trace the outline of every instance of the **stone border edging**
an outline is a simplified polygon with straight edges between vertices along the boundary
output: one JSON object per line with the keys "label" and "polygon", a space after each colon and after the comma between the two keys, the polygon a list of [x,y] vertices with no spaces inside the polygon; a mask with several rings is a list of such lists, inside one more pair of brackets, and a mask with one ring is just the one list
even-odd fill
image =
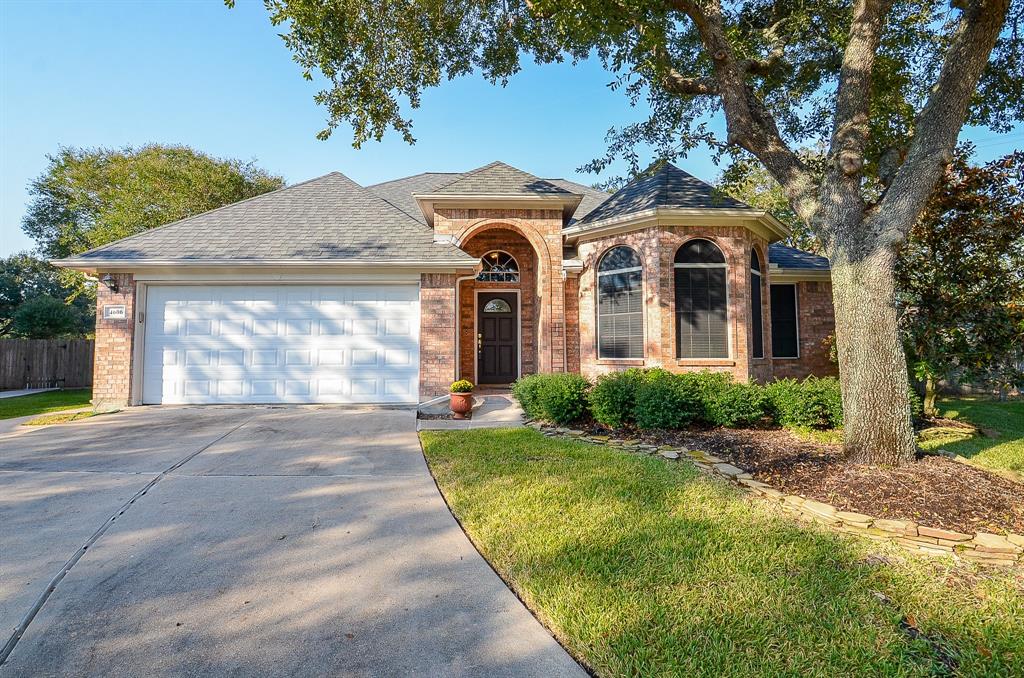
{"label": "stone border edging", "polygon": [[700,451],[671,446],[646,444],[637,439],[621,438],[609,435],[587,435],[583,431],[554,426],[530,420],[527,425],[550,437],[562,437],[673,460],[686,459],[703,472],[731,481],[751,493],[767,499],[801,520],[827,526],[835,530],[894,543],[916,554],[953,555],[976,562],[995,565],[1012,565],[1024,562],[1024,535],[1015,534],[1001,535],[983,532],[971,534],[920,525],[913,521],[877,518],[861,513],[840,510],[829,504],[796,495],[788,495],[762,482],[755,480],[751,474],[717,457]]}

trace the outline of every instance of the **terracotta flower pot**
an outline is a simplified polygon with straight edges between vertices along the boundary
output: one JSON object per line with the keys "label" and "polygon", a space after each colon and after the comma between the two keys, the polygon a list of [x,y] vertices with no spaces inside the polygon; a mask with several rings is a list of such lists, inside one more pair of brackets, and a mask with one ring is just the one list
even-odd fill
{"label": "terracotta flower pot", "polygon": [[472,408],[472,393],[450,393],[450,408],[453,414],[453,419],[466,419],[466,414],[470,412]]}

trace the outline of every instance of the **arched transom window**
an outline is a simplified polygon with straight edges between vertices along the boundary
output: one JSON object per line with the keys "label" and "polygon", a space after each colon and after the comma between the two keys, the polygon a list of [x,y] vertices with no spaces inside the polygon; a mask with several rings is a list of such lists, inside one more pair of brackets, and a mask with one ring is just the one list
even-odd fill
{"label": "arched transom window", "polygon": [[482,268],[476,280],[488,282],[499,282],[518,283],[520,274],[518,264],[514,257],[503,251],[496,250],[487,253],[481,258]]}
{"label": "arched transom window", "polygon": [[726,262],[723,253],[713,242],[702,239],[695,239],[687,242],[679,248],[674,259],[675,282],[676,329],[677,357],[683,359],[729,358],[728,337]]}
{"label": "arched transom window", "polygon": [[752,352],[754,358],[764,358],[762,312],[762,299],[761,295],[762,285],[761,266],[756,249],[752,249],[751,253],[750,268],[751,306],[752,339],[753,347]]}
{"label": "arched transom window", "polygon": [[644,357],[643,300],[643,278],[642,261],[634,250],[625,246],[618,246],[609,250],[600,261],[597,275],[598,297],[598,358],[640,359]]}

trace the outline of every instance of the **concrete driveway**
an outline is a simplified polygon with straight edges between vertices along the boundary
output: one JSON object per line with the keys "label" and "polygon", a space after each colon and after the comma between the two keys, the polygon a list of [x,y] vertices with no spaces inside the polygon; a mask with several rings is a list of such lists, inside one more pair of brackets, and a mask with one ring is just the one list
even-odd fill
{"label": "concrete driveway", "polygon": [[483,561],[451,517],[428,472],[416,438],[414,412],[328,408],[140,408],[61,426],[0,437],[0,644],[41,599],[49,582],[104,524],[108,526],[51,592],[0,670],[2,675],[274,675],[581,676],[585,675]]}

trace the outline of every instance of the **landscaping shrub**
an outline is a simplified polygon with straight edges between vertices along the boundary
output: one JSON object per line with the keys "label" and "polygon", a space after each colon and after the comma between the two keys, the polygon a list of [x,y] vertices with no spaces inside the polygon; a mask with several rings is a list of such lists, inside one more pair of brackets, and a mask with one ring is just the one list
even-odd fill
{"label": "landscaping shrub", "polygon": [[606,426],[617,428],[633,423],[637,389],[644,377],[644,371],[636,368],[600,376],[588,395],[592,415],[596,421]]}
{"label": "landscaping shrub", "polygon": [[767,415],[766,400],[762,387],[756,384],[730,383],[724,387],[708,394],[702,404],[702,408],[706,422],[714,426],[731,427],[745,427],[757,424]]}
{"label": "landscaping shrub", "polygon": [[767,385],[764,390],[769,409],[777,424],[788,428],[803,428],[824,429],[835,428],[842,425],[842,405],[838,379],[832,377],[818,378],[811,376],[800,382],[793,379],[781,379]]}
{"label": "landscaping shrub", "polygon": [[697,420],[704,424],[715,425],[716,414],[711,405],[717,393],[721,392],[732,383],[731,376],[727,374],[707,371],[685,373],[678,376],[698,398],[700,405]]}
{"label": "landscaping shrub", "polygon": [[519,379],[512,385],[512,393],[528,417],[547,420],[559,424],[567,424],[582,418],[587,410],[587,392],[590,387],[589,383],[582,375],[567,373],[529,375]]}
{"label": "landscaping shrub", "polygon": [[542,413],[539,401],[539,388],[544,375],[528,375],[518,379],[512,384],[511,393],[527,416],[533,419],[538,419],[542,418]]}
{"label": "landscaping shrub", "polygon": [[634,413],[635,424],[642,429],[667,428],[681,428],[689,424],[700,415],[702,407],[698,392],[689,381],[662,369],[653,369],[644,373],[637,386]]}

